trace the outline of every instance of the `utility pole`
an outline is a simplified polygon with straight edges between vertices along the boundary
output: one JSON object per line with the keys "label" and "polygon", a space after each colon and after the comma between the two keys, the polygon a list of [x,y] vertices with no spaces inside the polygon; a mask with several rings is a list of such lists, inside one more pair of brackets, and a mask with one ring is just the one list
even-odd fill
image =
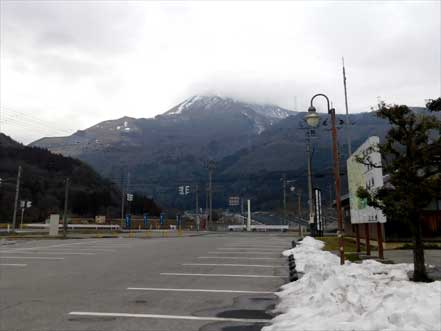
{"label": "utility pole", "polygon": [[121,226],[123,225],[124,219],[124,212],[125,198],[124,181],[124,171],[122,167],[121,170]]}
{"label": "utility pole", "polygon": [[209,225],[212,225],[212,183],[212,178],[213,172],[215,168],[215,163],[213,160],[209,160],[207,165],[209,174]]}
{"label": "utility pole", "polygon": [[286,174],[283,174],[281,179],[282,183],[283,197],[283,216],[284,218],[282,224],[286,223],[287,221],[286,198]]}
{"label": "utility pole", "polygon": [[20,202],[24,204],[21,207],[21,216],[20,227],[22,230],[23,226],[23,222],[24,212],[26,204],[26,201],[24,201]]}
{"label": "utility pole", "polygon": [[68,226],[67,218],[68,200],[69,187],[70,183],[70,179],[68,178],[66,178],[65,185],[65,198],[64,205],[63,222],[63,226],[64,230],[63,233],[63,237],[66,238]]}
{"label": "utility pole", "polygon": [[199,193],[198,195],[199,191],[198,184],[196,184],[195,191],[195,197],[196,213],[198,216],[199,212]]}
{"label": "utility pole", "polygon": [[348,150],[348,159],[352,153],[351,140],[350,127],[349,118],[348,105],[347,94],[346,75],[345,71],[344,58],[342,58],[343,82],[344,84],[345,106],[346,112],[346,124],[345,126],[346,130],[346,134]]}
{"label": "utility pole", "polygon": [[249,198],[247,201],[247,227],[246,227],[248,232],[252,231],[251,230],[251,201]]}
{"label": "utility pole", "polygon": [[195,214],[196,226],[198,232],[199,230],[200,223],[199,216],[199,188],[198,184],[196,184],[195,193],[195,200],[196,216]]}
{"label": "utility pole", "polygon": [[[129,194],[130,192],[130,173],[128,170],[127,177],[127,182],[126,193]],[[130,216],[131,210],[130,210],[131,205],[131,201],[129,199],[128,202],[128,211],[127,211]]]}
{"label": "utility pole", "polygon": [[16,185],[16,189],[15,198],[13,215],[12,224],[12,231],[14,232],[16,228],[16,221],[18,204],[20,185],[20,183],[22,168],[20,165],[18,168],[18,172]]}

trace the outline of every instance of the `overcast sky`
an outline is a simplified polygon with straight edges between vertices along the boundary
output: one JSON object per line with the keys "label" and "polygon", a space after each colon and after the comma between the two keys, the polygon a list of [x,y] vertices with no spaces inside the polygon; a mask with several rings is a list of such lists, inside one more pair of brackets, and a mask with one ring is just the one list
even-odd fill
{"label": "overcast sky", "polygon": [[381,97],[388,102],[419,106],[424,105],[424,99],[441,96],[440,12],[440,1],[404,1],[362,2],[340,1],[224,2],[82,1],[1,1],[1,67],[0,76],[1,130],[26,143],[47,135],[66,135],[93,125],[100,121],[124,116],[151,117],[164,112],[194,94],[214,94],[259,103],[272,103],[294,110],[296,98],[298,110],[306,110],[309,98],[318,91],[328,94],[338,112],[344,112],[344,99],[340,57],[345,56],[350,112],[366,111]]}

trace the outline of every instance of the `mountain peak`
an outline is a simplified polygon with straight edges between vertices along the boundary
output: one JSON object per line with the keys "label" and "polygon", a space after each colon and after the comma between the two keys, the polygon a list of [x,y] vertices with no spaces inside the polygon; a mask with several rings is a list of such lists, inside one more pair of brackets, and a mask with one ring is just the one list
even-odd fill
{"label": "mountain peak", "polygon": [[249,111],[252,111],[264,117],[278,119],[283,119],[293,114],[293,112],[282,108],[276,105],[250,103],[239,101],[229,97],[222,97],[215,95],[196,95],[191,97],[164,113],[165,116],[175,116],[192,112],[211,110],[216,111],[238,111],[242,112],[246,111],[249,116]]}
{"label": "mountain peak", "polygon": [[193,107],[204,108],[209,108],[214,105],[224,101],[230,102],[234,101],[232,99],[222,98],[218,96],[209,96],[195,95],[185,100],[165,113],[163,115],[176,115],[180,114]]}

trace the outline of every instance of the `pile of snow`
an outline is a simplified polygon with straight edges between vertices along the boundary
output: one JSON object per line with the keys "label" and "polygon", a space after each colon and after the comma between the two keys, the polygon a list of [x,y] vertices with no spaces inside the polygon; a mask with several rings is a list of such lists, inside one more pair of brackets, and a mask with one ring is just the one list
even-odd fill
{"label": "pile of snow", "polygon": [[302,330],[441,330],[441,282],[423,283],[415,283],[410,281],[406,273],[414,268],[409,264],[382,264],[376,261],[368,260],[360,264],[347,262],[343,266],[339,266],[339,258],[333,254],[322,250],[324,243],[307,236],[296,248],[283,252],[285,256],[293,254],[297,265],[296,270],[305,274],[297,281],[284,285],[281,292],[276,293],[280,298],[280,302],[276,308],[276,312],[281,313],[271,321],[271,325],[261,329],[265,331]]}

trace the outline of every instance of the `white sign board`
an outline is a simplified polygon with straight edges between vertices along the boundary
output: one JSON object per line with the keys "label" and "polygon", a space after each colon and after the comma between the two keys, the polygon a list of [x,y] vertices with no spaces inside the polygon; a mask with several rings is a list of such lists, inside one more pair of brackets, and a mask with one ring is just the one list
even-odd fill
{"label": "white sign board", "polygon": [[180,186],[178,187],[178,191],[180,195],[188,195],[190,192],[190,186],[186,185],[187,186]]}
{"label": "white sign board", "polygon": [[50,215],[49,228],[49,235],[52,236],[57,236],[58,234],[59,225],[60,215],[58,214],[52,214]]}
{"label": "white sign board", "polygon": [[[382,212],[378,209],[373,207],[367,206],[367,200],[358,198],[357,191],[359,187],[363,187],[371,191],[373,191],[383,186],[383,174],[381,166],[381,154],[371,149],[380,143],[379,137],[373,136],[367,139],[350,157],[347,161],[348,177],[350,205],[351,222],[352,224],[386,222],[386,218]],[[369,153],[370,160],[375,166],[370,166],[357,162],[356,156],[362,156],[367,153]]]}
{"label": "white sign board", "polygon": [[232,196],[230,197],[229,198],[229,206],[239,206],[240,204],[240,197],[238,196]]}

